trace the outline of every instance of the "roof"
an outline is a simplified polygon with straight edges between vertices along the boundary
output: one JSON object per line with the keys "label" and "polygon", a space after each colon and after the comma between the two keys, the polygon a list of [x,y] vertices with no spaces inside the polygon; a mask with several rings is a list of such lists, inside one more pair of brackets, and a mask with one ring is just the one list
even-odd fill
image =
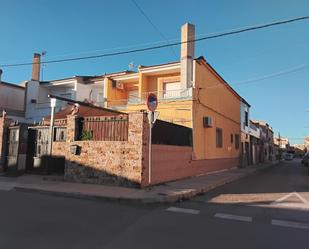
{"label": "roof", "polygon": [[15,84],[2,81],[0,81],[0,84],[7,85],[5,86],[12,87],[21,89],[25,89],[25,87],[20,85],[17,85]]}
{"label": "roof", "polygon": [[114,76],[123,75],[127,74],[136,73],[135,71],[125,70],[126,71],[122,71],[110,73],[107,74],[107,73],[101,75],[87,76],[77,75],[75,76],[58,79],[46,81],[40,81],[41,84],[47,84],[53,82],[68,80],[74,80],[80,78],[86,82],[88,80],[99,78],[111,77]]}
{"label": "roof", "polygon": [[[117,112],[104,108],[97,107],[91,106],[81,106],[79,107],[78,116],[83,117],[88,117],[107,116],[111,116],[126,115],[125,113]],[[57,119],[65,119],[69,115],[72,113],[72,104],[70,104],[62,110],[56,113],[55,112],[54,118]],[[44,118],[44,120],[48,120],[50,119],[50,115]]]}
{"label": "roof", "polygon": [[175,61],[173,62],[165,63],[152,65],[148,66],[140,65],[138,68],[140,69],[149,68],[161,66],[166,66],[174,64],[178,64],[179,62],[180,61]]}

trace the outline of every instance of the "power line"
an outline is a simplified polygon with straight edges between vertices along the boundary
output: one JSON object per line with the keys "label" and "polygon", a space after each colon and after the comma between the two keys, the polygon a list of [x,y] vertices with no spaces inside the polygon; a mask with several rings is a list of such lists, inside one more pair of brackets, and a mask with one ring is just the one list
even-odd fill
{"label": "power line", "polygon": [[[99,55],[85,56],[63,59],[45,61],[44,63],[46,64],[66,62],[73,61],[93,59],[121,55],[147,51],[154,50],[180,45],[185,43],[196,42],[223,37],[256,30],[263,29],[274,26],[286,24],[290,23],[304,20],[309,19],[309,15],[301,17],[290,19],[269,23],[261,25],[254,26],[242,29],[216,34],[203,37],[192,40],[181,42],[176,42],[168,44],[154,46],[150,47],[134,49],[125,51],[107,53]],[[34,63],[30,62],[28,63],[6,64],[0,65],[0,67],[12,67],[32,65]]]}
{"label": "power line", "polygon": [[[131,0],[132,2],[136,7],[139,11],[146,19],[151,25],[159,34],[167,43],[168,44],[170,44],[170,42],[160,30],[152,21],[145,12],[137,3],[135,0]],[[177,55],[174,49],[173,48],[172,46],[171,49],[171,50],[176,57],[177,57]]]}

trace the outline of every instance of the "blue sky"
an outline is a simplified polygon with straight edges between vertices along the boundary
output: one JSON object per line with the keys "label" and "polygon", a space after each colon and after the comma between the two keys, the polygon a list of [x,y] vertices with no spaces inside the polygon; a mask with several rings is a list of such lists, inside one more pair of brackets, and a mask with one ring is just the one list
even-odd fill
{"label": "blue sky", "polygon": [[[154,44],[163,40],[156,30],[148,23],[130,0],[101,1],[97,0],[55,0],[51,1],[45,0],[0,0],[0,64],[24,62],[30,61],[34,52],[47,51],[46,60],[65,58],[73,56],[89,55]],[[250,118],[264,120],[271,124],[276,132],[280,131],[282,136],[287,136],[294,142],[303,142],[298,139],[308,135],[309,115],[305,110],[309,108],[308,91],[309,68],[271,78],[242,85],[237,85],[238,82],[258,78],[265,75],[269,75],[309,63],[309,21],[299,22],[238,35],[203,41],[196,44],[196,56],[204,55],[210,64],[252,105]],[[136,0],[150,18],[167,38],[176,41],[180,38],[180,26],[187,21],[196,24],[196,34],[201,35],[301,16],[309,15],[309,2],[305,0],[261,0],[257,1],[241,0],[225,0],[207,1],[203,0],[179,1],[158,0],[154,1]],[[44,71],[44,80],[63,78],[74,75],[95,75],[128,69],[128,64],[133,61],[135,65],[149,65],[178,60],[179,48],[175,47],[148,52],[83,61],[47,65]],[[15,83],[30,79],[31,67],[25,66],[16,68],[4,68],[3,80]]]}

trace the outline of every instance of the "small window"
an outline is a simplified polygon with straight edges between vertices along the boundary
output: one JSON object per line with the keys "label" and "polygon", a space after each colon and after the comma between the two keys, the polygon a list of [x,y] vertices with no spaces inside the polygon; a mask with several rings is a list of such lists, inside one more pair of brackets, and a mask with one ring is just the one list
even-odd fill
{"label": "small window", "polygon": [[235,149],[239,149],[240,143],[239,134],[235,134]]}
{"label": "small window", "polygon": [[232,133],[230,137],[231,139],[231,144],[233,144],[234,137]]}
{"label": "small window", "polygon": [[216,128],[216,147],[218,148],[222,148],[223,146],[223,137],[222,133],[223,133],[221,128]]}
{"label": "small window", "polygon": [[245,112],[245,119],[244,123],[245,121],[245,126],[249,126],[248,112],[246,110]]}

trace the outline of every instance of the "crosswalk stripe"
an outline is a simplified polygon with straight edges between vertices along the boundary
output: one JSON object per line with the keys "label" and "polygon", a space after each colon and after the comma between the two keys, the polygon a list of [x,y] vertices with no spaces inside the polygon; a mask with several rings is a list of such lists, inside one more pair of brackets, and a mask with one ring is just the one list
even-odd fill
{"label": "crosswalk stripe", "polygon": [[192,214],[196,215],[200,213],[200,210],[192,209],[182,208],[174,207],[170,207],[165,210],[172,212],[184,213],[188,214]]}
{"label": "crosswalk stripe", "polygon": [[214,216],[214,217],[224,219],[236,220],[239,221],[252,222],[252,217],[244,216],[235,215],[231,214],[217,213]]}

